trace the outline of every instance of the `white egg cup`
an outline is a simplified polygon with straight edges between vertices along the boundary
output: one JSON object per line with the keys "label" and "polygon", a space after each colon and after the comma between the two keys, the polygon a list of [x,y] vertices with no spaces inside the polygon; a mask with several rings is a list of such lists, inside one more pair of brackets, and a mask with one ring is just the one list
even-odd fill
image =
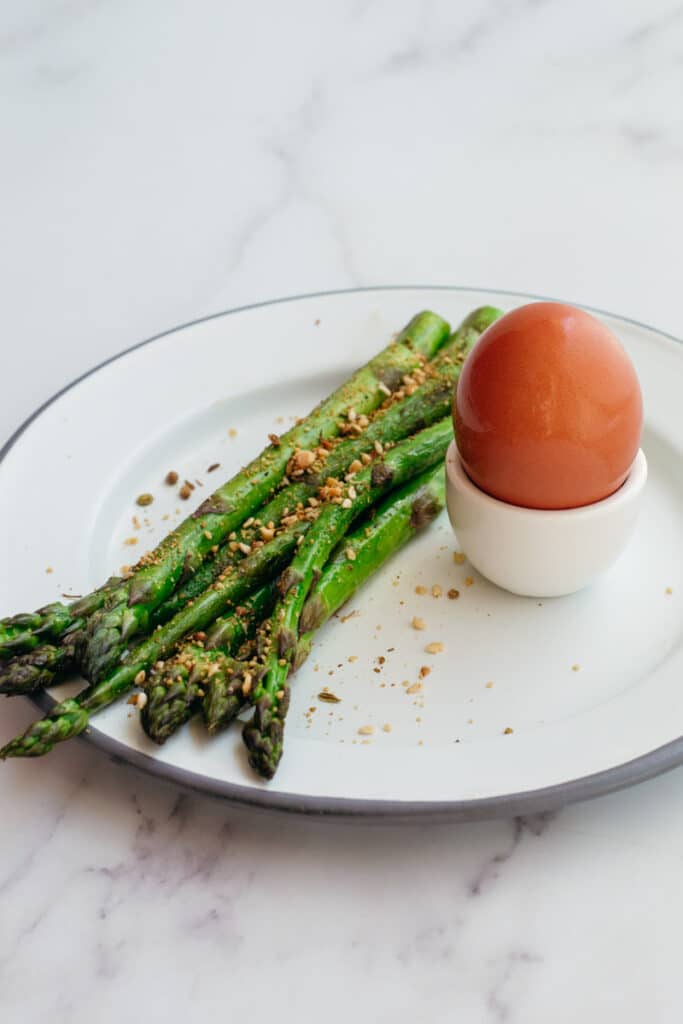
{"label": "white egg cup", "polygon": [[537,597],[553,597],[573,593],[588,585],[613,564],[625,548],[633,532],[647,475],[647,463],[643,451],[639,450],[626,480],[618,491],[601,501],[585,506],[564,510],[540,510],[517,506],[498,500],[479,489],[466,475],[454,440],[448,450],[446,460],[447,503],[450,520],[462,549],[473,566],[493,583],[515,594]]}

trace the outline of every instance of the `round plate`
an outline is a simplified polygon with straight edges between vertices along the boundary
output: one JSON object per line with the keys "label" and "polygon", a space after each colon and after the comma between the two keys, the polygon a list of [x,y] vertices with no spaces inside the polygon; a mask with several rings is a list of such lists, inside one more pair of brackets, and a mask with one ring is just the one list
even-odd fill
{"label": "round plate", "polygon": [[[395,557],[319,635],[313,654],[295,678],[283,760],[275,780],[263,784],[248,769],[238,727],[211,741],[196,720],[160,749],[150,744],[125,702],[95,717],[88,740],[130,763],[181,784],[257,806],[338,815],[472,818],[541,810],[634,783],[683,761],[683,651],[681,645],[683,514],[683,349],[672,338],[635,322],[600,312],[633,358],[645,393],[646,424],[643,442],[651,471],[637,535],[612,571],[586,592],[556,600],[525,599],[500,591],[453,557],[458,546],[445,517]],[[420,308],[433,308],[455,324],[473,307],[490,302],[508,310],[532,297],[484,290],[407,287],[354,290],[280,300],[211,317],[158,336],[99,367],[53,398],[18,431],[2,452],[0,487],[4,496],[1,534],[6,540],[0,594],[2,614],[39,606],[64,594],[82,594],[141,554],[296,416],[303,414],[375,351]],[[162,481],[171,468],[196,486],[189,502]],[[38,698],[42,709],[79,687],[72,682]],[[136,507],[135,497],[149,490],[156,500],[146,509]],[[334,705],[316,699],[325,685],[341,699]],[[442,654],[427,654],[424,646],[435,640],[445,645]],[[415,614],[427,622],[425,632],[410,628]],[[445,596],[430,596],[435,584]]]}

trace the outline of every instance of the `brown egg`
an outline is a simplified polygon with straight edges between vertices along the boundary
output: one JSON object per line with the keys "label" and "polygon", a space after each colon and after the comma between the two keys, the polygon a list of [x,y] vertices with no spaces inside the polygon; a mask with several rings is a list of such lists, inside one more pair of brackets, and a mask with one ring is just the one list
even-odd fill
{"label": "brown egg", "polygon": [[487,329],[465,362],[454,398],[453,416],[458,447],[466,472],[478,487],[502,501],[533,508],[548,509],[572,508],[600,501],[618,489],[626,478],[639,446],[642,424],[642,397],[635,369],[617,338],[604,324],[583,310],[559,303],[536,302],[511,311]]}

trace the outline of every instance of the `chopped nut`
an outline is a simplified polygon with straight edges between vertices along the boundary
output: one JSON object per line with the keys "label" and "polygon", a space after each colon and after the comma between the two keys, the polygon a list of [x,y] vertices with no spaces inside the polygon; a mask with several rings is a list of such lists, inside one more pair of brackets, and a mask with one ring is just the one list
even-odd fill
{"label": "chopped nut", "polygon": [[273,446],[279,446],[281,442],[279,436],[275,433],[269,433],[268,436],[270,441]]}
{"label": "chopped nut", "polygon": [[508,735],[513,733],[513,729],[512,728],[508,726],[503,731],[503,735]]}
{"label": "chopped nut", "polygon": [[415,615],[411,621],[411,626],[415,629],[420,631],[426,629],[426,625],[425,620]]}
{"label": "chopped nut", "polygon": [[384,723],[383,727],[382,725],[382,730],[386,733],[388,733],[392,731],[392,725],[389,723]]}
{"label": "chopped nut", "polygon": [[382,444],[378,439],[374,443],[374,450],[378,455],[382,455],[384,451],[384,448]]}
{"label": "chopped nut", "polygon": [[145,507],[151,505],[154,499],[152,494],[148,493],[141,493],[136,499],[136,503],[138,506]]}
{"label": "chopped nut", "polygon": [[203,535],[207,540],[211,540],[212,538],[212,533],[208,530],[203,530]]}
{"label": "chopped nut", "polygon": [[434,598],[438,598],[442,596],[443,591],[441,585],[436,584],[431,587],[431,593]]}
{"label": "chopped nut", "polygon": [[138,538],[135,536],[130,536],[124,539],[124,545],[129,546],[135,546],[138,542]]}
{"label": "chopped nut", "polygon": [[420,667],[419,674],[420,678],[424,678],[430,674],[431,670],[432,669],[428,666],[425,665]]}
{"label": "chopped nut", "polygon": [[363,463],[357,459],[352,461],[348,468],[347,475],[353,475],[361,471],[363,467]]}
{"label": "chopped nut", "polygon": [[452,588],[448,590],[448,599],[455,600],[459,598],[460,594],[459,590],[455,589],[456,588]]}
{"label": "chopped nut", "polygon": [[427,589],[426,587],[421,585],[417,585],[415,588],[415,593],[421,596],[427,594]]}
{"label": "chopped nut", "polygon": [[666,587],[665,592],[665,594],[670,595],[674,594],[673,593],[673,588],[669,586],[670,587]]}
{"label": "chopped nut", "polygon": [[250,545],[244,542],[238,542],[238,549],[245,555],[250,555],[252,550]]}
{"label": "chopped nut", "polygon": [[177,472],[173,471],[169,471],[165,476],[164,481],[167,485],[171,486],[175,485],[178,481],[179,477]]}
{"label": "chopped nut", "polygon": [[380,382],[378,386],[378,390],[382,393],[387,396],[391,396],[392,392],[384,382]]}
{"label": "chopped nut", "polygon": [[350,561],[356,561],[356,553],[353,548],[349,547],[345,551],[346,558]]}
{"label": "chopped nut", "polygon": [[345,509],[349,509],[352,507],[353,503],[351,499],[349,498],[344,498],[341,503],[341,507]]}
{"label": "chopped nut", "polygon": [[275,534],[274,529],[263,526],[259,530],[261,538],[265,541],[269,541],[273,539]]}
{"label": "chopped nut", "polygon": [[212,463],[207,469],[207,473],[209,473],[213,472],[220,467],[220,463],[215,462],[217,463]]}
{"label": "chopped nut", "polygon": [[580,670],[580,665],[578,664],[574,664],[571,666],[572,670],[572,671],[577,672]]}
{"label": "chopped nut", "polygon": [[179,492],[179,496],[182,500],[186,500],[190,498],[192,491],[191,487],[186,483],[181,486]]}
{"label": "chopped nut", "polygon": [[134,678],[134,683],[136,686],[140,686],[144,684],[146,677],[146,673],[144,669],[138,672]]}
{"label": "chopped nut", "polygon": [[360,457],[362,465],[369,465],[372,460],[371,456],[367,453],[362,453]]}
{"label": "chopped nut", "polygon": [[427,644],[425,648],[426,653],[435,654],[443,652],[444,648],[444,644],[440,642],[432,642]]}
{"label": "chopped nut", "polygon": [[358,730],[358,734],[364,736],[373,735],[375,730],[373,725],[363,725]]}
{"label": "chopped nut", "polygon": [[472,586],[475,580],[471,577],[469,576],[465,578],[465,585],[468,587]]}
{"label": "chopped nut", "polygon": [[460,565],[464,563],[465,557],[463,553],[456,550],[453,554],[453,559],[456,564]]}
{"label": "chopped nut", "polygon": [[242,687],[241,689],[244,696],[246,697],[251,690],[252,686],[252,676],[250,672],[245,672]]}
{"label": "chopped nut", "polygon": [[353,663],[357,661],[359,656],[353,655],[347,657],[347,659],[349,663]]}
{"label": "chopped nut", "polygon": [[406,693],[411,694],[419,693],[423,691],[423,685],[417,682],[412,684],[406,688]]}
{"label": "chopped nut", "polygon": [[238,432],[235,428],[229,428],[228,433],[229,437],[234,438],[236,437]]}
{"label": "chopped nut", "polygon": [[337,703],[341,702],[341,698],[340,698],[326,688],[325,688],[317,694],[318,699],[323,702],[330,703]]}

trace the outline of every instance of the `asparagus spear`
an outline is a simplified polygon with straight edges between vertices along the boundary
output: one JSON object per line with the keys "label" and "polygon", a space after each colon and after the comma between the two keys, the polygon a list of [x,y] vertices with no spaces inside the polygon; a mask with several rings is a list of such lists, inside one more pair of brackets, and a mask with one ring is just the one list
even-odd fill
{"label": "asparagus spear", "polygon": [[60,639],[65,633],[85,620],[102,602],[107,591],[120,582],[118,577],[112,577],[100,588],[68,605],[56,601],[32,613],[22,613],[0,621],[0,661],[35,650],[44,641],[55,641]]}
{"label": "asparagus spear", "polygon": [[[444,419],[391,449],[382,460],[356,474],[353,483],[347,486],[339,504],[327,503],[291,564],[281,577],[278,584],[281,596],[272,616],[270,648],[265,660],[266,672],[253,691],[255,717],[245,726],[244,737],[252,767],[267,779],[273,777],[282,753],[284,720],[289,702],[289,675],[296,652],[301,612],[308,593],[330,554],[353,520],[393,486],[401,484],[426,467],[432,466],[442,458],[452,438],[451,419]],[[350,549],[347,556],[352,560],[355,553]]]}
{"label": "asparagus spear", "polygon": [[226,709],[242,691],[248,667],[231,656],[240,650],[258,622],[271,611],[275,598],[274,584],[266,584],[232,614],[217,619],[207,635],[203,633],[183,642],[170,660],[155,663],[145,684],[141,721],[145,733],[157,743],[162,744],[193,714],[203,697],[203,707],[211,714],[206,720],[210,732],[215,732]]}
{"label": "asparagus spear", "polygon": [[[303,608],[300,627],[303,635],[299,638],[294,665],[299,666],[309,652],[314,632],[351,597],[353,593],[419,530],[427,526],[444,507],[445,483],[443,464],[439,462],[436,467],[422,474],[388,497],[373,516],[371,522],[363,521],[359,527],[345,538],[337,555],[333,557]],[[224,653],[214,659],[217,651],[199,649],[193,652],[201,665],[203,690],[202,709],[209,733],[214,733],[226,727],[251,699],[255,681],[259,678],[252,662],[240,663],[236,666],[224,661]],[[222,629],[219,619],[206,638],[205,649],[217,641],[231,652],[236,648],[222,643]],[[212,665],[218,665],[222,671],[209,675]],[[346,553],[350,549],[356,554],[352,562]]]}
{"label": "asparagus spear", "polygon": [[[235,533],[235,540],[225,544],[197,570],[195,574],[150,615],[150,631],[169,620],[211,585],[228,566],[235,564],[244,557],[239,545],[249,545],[260,538],[260,528],[257,523],[278,525],[284,513],[291,511],[312,492],[312,487],[303,483],[296,483],[280,492],[258,514],[258,520]],[[85,618],[74,620],[59,644],[43,644],[7,662],[0,661],[0,694],[11,695],[24,694],[53,685],[78,666],[78,653],[82,643]]]}
{"label": "asparagus spear", "polygon": [[426,427],[449,414],[454,391],[465,358],[485,329],[503,314],[501,310],[489,305],[475,309],[467,316],[433,360],[415,373],[416,378],[427,378],[422,382],[396,391],[387,408],[380,409],[359,435],[341,442],[330,453],[321,466],[315,463],[304,477],[311,483],[320,484],[326,477],[342,475],[353,462],[373,449],[375,442],[384,443],[398,441]]}
{"label": "asparagus spear", "polygon": [[449,325],[434,313],[424,312],[414,317],[393,342],[309,414],[212,495],[150,554],[141,559],[130,578],[125,580],[108,595],[106,606],[90,617],[83,661],[84,675],[96,684],[118,660],[129,640],[138,633],[148,631],[150,613],[169,596],[183,575],[196,571],[210,549],[260,506],[282,480],[289,462],[299,451],[316,447],[321,440],[338,434],[340,417],[351,407],[363,412],[371,411],[381,403],[383,395],[380,385],[391,391],[398,387],[404,374],[432,356],[448,336]]}
{"label": "asparagus spear", "polygon": [[0,657],[7,646],[9,655],[26,652],[37,646],[29,639],[34,632],[44,639],[57,639],[74,618],[94,614],[84,658],[86,673],[94,680],[101,676],[124,649],[127,639],[149,627],[149,614],[173,591],[184,571],[189,574],[202,562],[211,546],[236,527],[263,502],[282,478],[289,460],[296,450],[316,445],[320,439],[334,436],[338,429],[338,418],[349,405],[368,413],[382,401],[381,385],[393,391],[398,385],[402,375],[432,356],[445,340],[449,329],[447,323],[435,314],[426,311],[414,317],[395,340],[284,436],[221,488],[162,542],[156,550],[142,559],[129,579],[111,581],[73,606],[54,605],[36,613],[0,620]]}
{"label": "asparagus spear", "polygon": [[[417,532],[429,524],[445,506],[445,479],[443,463],[439,462],[436,466],[410,481],[396,493],[392,492],[369,522],[364,521],[351,533],[346,536],[339,549],[329,562],[302,609],[300,624],[301,639],[305,640],[337,611],[367,579],[383,565],[385,561]],[[347,555],[351,550],[355,557],[351,560]]]}
{"label": "asparagus spear", "polygon": [[90,715],[109,705],[124,695],[135,685],[141,685],[150,666],[171,653],[178,642],[189,633],[206,628],[220,615],[268,581],[287,564],[296,548],[298,539],[312,525],[306,520],[301,520],[287,528],[262,547],[258,548],[237,565],[228,567],[220,578],[200,596],[130,651],[128,659],[97,684],[91,685],[75,697],[57,704],[47,716],[29,726],[23,735],[9,742],[0,752],[0,758],[41,756],[51,750],[55,744],[79,734],[87,727]]}

